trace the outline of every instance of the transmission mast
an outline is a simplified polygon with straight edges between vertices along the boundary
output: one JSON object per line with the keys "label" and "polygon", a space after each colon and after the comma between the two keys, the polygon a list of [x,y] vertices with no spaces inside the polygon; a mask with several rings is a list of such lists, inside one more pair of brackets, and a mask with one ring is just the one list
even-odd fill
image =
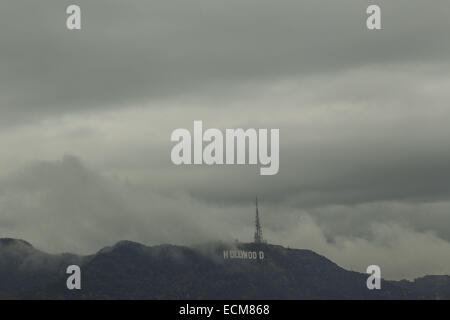
{"label": "transmission mast", "polygon": [[255,226],[254,243],[260,244],[265,243],[264,238],[263,240],[262,228],[259,217],[258,204],[258,200],[256,197],[256,209]]}

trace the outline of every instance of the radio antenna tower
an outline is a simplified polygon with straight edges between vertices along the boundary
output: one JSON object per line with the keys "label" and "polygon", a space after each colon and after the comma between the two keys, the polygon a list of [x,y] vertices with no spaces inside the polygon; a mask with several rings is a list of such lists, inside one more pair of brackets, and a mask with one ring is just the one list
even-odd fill
{"label": "radio antenna tower", "polygon": [[255,226],[254,243],[261,244],[266,242],[263,239],[262,228],[259,217],[258,204],[258,200],[256,196],[256,209]]}

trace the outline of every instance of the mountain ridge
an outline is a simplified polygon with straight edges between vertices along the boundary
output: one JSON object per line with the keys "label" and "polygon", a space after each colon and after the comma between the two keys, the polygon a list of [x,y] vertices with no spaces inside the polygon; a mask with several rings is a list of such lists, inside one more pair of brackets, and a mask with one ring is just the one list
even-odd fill
{"label": "mountain ridge", "polygon": [[[0,240],[0,297],[11,297],[21,299],[450,299],[450,276],[431,275],[418,278],[413,281],[394,281],[382,280],[382,290],[368,290],[366,286],[367,274],[346,270],[327,258],[307,249],[295,249],[269,244],[213,242],[190,247],[166,244],[153,246],[147,246],[133,241],[119,241],[115,245],[106,247],[91,255],[56,254],[52,255],[38,250],[26,241],[8,238]],[[70,291],[66,287],[66,267],[72,264],[80,265],[82,272],[82,289]]]}

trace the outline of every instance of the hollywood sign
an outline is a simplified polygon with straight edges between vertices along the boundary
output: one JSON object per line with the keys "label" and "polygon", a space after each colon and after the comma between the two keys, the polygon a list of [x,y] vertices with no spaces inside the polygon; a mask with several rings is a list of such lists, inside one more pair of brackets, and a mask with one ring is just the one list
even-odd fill
{"label": "hollywood sign", "polygon": [[224,259],[232,259],[253,260],[263,260],[264,258],[264,252],[262,251],[254,251],[234,250],[225,250],[224,249],[223,254]]}

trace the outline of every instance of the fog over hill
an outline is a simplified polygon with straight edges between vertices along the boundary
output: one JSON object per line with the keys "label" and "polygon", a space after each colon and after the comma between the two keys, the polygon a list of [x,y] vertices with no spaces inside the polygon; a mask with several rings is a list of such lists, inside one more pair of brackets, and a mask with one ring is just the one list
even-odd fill
{"label": "fog over hill", "polygon": [[[36,249],[24,240],[0,239],[0,297],[8,299],[270,299],[450,299],[450,276],[428,276],[412,281],[381,281],[381,290],[368,290],[366,284],[368,275],[346,270],[324,257],[309,250],[292,249],[268,244],[240,243],[229,244],[218,242],[189,247],[169,245],[162,245],[150,247],[130,241],[122,241],[113,246],[104,248],[95,254],[87,256],[77,256],[68,254],[50,255]],[[80,265],[82,272],[82,290],[67,290],[66,285],[66,267],[72,264]],[[242,258],[241,253],[246,255],[254,252],[257,259]]]}

